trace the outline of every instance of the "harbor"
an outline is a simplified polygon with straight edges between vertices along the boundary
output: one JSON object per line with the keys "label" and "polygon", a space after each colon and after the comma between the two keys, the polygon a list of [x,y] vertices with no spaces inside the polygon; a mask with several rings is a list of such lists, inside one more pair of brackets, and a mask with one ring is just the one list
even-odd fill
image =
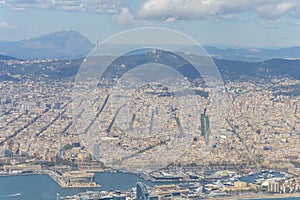
{"label": "harbor", "polygon": [[[144,180],[136,175],[128,173],[121,173],[102,172],[93,174],[95,175],[94,181],[102,187],[78,188],[69,188],[71,187],[64,188],[60,187],[51,177],[45,174],[36,174],[18,175],[0,176],[0,195],[1,199],[8,199],[1,196],[6,195],[10,195],[19,193],[21,195],[18,197],[14,197],[14,199],[18,199],[43,200],[57,200],[57,193],[62,197],[72,196],[80,193],[84,193],[87,191],[101,192],[102,191],[116,191],[127,190],[132,188],[136,186],[136,182],[142,182],[150,186],[155,186],[152,182]],[[34,187],[34,192],[31,191]]]}
{"label": "harbor", "polygon": [[[205,178],[200,176],[197,180],[183,182],[183,180],[171,182],[167,179],[160,182],[147,180],[137,175],[131,173],[113,172],[100,172],[96,173],[75,171],[62,174],[63,176],[53,172],[44,170],[38,174],[26,173],[10,173],[8,172],[0,178],[0,188],[10,187],[7,193],[1,195],[15,195],[16,200],[20,196],[25,199],[41,199],[39,198],[24,198],[24,196],[28,196],[26,187],[36,188],[38,196],[50,196],[44,199],[78,200],[89,199],[111,199],[115,198],[122,199],[135,199],[137,194],[136,188],[138,182],[142,183],[149,192],[151,199],[177,198],[188,199],[207,198],[220,199],[255,199],[299,197],[299,192],[295,191],[292,193],[279,193],[269,192],[269,186],[264,186],[264,192],[254,192],[248,189],[258,188],[258,179],[263,179],[270,182],[281,179],[287,178],[291,178],[285,173],[276,172],[271,170],[265,170],[257,172],[250,172],[241,176],[236,173],[228,171],[220,171],[213,173],[208,171]],[[172,177],[172,173],[168,171],[160,174],[161,178],[165,175],[168,179]],[[191,177],[196,178],[197,173],[190,173],[185,172],[180,175],[184,178],[188,173]],[[98,185],[90,185],[91,181]],[[44,188],[50,188],[48,192]],[[65,180],[70,180],[71,184]]]}
{"label": "harbor", "polygon": [[60,187],[65,188],[91,188],[100,187],[102,186],[98,184],[94,181],[94,177],[95,173],[94,172],[78,170],[70,170],[70,168],[66,166],[67,167],[61,167],[59,168],[55,167],[47,169],[43,169],[41,165],[34,165],[19,164],[15,165],[5,165],[2,167],[2,171],[0,171],[0,176],[11,176],[37,174],[45,174],[52,178]]}
{"label": "harbor", "polygon": [[101,187],[101,185],[100,185],[95,182],[94,181],[94,173],[90,172],[75,171],[67,172],[63,174],[56,172],[56,173],[53,171],[45,171],[45,173],[51,177],[60,187],[65,188],[94,188]]}

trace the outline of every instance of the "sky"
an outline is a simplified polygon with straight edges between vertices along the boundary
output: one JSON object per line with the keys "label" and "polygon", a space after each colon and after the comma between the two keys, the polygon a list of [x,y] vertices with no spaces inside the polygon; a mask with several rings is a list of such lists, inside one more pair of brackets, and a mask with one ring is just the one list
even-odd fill
{"label": "sky", "polygon": [[212,45],[220,47],[247,47],[276,48],[292,46],[300,46],[300,0],[0,0],[0,40],[4,41],[8,40],[12,41],[17,40],[27,39],[53,32],[65,30],[72,30],[80,32],[94,43],[97,41],[102,41],[109,37],[122,31],[129,30],[134,28],[151,27],[160,27],[172,29],[183,33],[191,37],[203,45]]}

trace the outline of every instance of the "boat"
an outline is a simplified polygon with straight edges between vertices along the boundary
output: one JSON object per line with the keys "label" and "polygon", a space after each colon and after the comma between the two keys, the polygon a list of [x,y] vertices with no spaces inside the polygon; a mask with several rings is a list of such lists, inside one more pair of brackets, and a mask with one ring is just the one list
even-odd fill
{"label": "boat", "polygon": [[268,174],[267,178],[271,178],[276,177],[272,174]]}
{"label": "boat", "polygon": [[4,195],[1,197],[16,197],[21,196],[21,193],[14,193],[16,194]]}
{"label": "boat", "polygon": [[228,182],[224,182],[224,185],[230,186],[234,186],[234,183],[230,181],[226,181]]}
{"label": "boat", "polygon": [[266,180],[264,179],[255,179],[254,183],[261,183]]}

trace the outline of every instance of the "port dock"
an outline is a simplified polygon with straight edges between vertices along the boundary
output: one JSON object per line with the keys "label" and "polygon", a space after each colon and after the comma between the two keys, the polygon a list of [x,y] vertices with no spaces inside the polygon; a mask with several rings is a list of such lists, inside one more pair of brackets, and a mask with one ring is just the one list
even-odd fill
{"label": "port dock", "polygon": [[97,188],[102,186],[93,181],[94,177],[94,173],[90,172],[74,171],[66,172],[62,174],[61,173],[48,170],[43,172],[46,172],[44,173],[50,176],[60,187],[65,188]]}

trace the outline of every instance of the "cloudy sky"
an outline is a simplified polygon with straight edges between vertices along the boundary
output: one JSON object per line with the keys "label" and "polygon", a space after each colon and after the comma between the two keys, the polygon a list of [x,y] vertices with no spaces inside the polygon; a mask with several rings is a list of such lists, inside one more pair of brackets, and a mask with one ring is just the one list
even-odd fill
{"label": "cloudy sky", "polygon": [[300,0],[0,0],[0,40],[16,40],[29,38],[52,32],[63,30],[75,30],[80,32],[91,40],[92,42],[101,41],[112,35],[122,31],[134,28],[149,26],[162,27],[173,29],[185,33],[204,45],[215,45],[221,47],[273,47],[300,46]]}

